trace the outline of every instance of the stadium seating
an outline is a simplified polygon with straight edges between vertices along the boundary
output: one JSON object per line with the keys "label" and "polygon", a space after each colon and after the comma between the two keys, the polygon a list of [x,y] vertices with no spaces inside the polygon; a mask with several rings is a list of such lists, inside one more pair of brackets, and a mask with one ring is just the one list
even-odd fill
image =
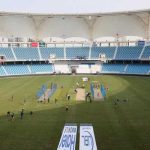
{"label": "stadium seating", "polygon": [[115,51],[116,47],[92,47],[91,50],[91,58],[95,59],[99,58],[100,53],[101,54],[105,54],[105,57],[110,59],[114,59],[113,58]]}
{"label": "stadium seating", "polygon": [[134,64],[132,65],[128,65],[126,72],[128,74],[147,74],[148,73],[150,69],[150,65],[144,65],[136,64],[138,65]]}
{"label": "stadium seating", "polygon": [[35,64],[30,66],[31,70],[31,73],[34,74],[40,74],[49,73],[53,73],[54,72],[53,67],[53,65],[49,64]]}
{"label": "stadium seating", "polygon": [[38,49],[36,48],[14,48],[14,51],[17,58],[17,60],[39,60],[39,58]]}
{"label": "stadium seating", "polygon": [[[16,56],[18,61],[19,60],[40,60],[40,58],[44,59],[49,59],[50,55],[54,55],[59,59],[64,59],[66,55],[67,60],[68,59],[76,59],[79,57],[89,59],[90,49],[89,47],[66,47],[66,51],[65,52],[63,47],[57,48],[59,47],[54,47],[56,48],[40,48],[40,52],[38,52],[38,48],[13,48],[14,52],[14,55],[11,49],[12,48],[0,48],[0,55],[2,56],[6,56],[6,59],[10,60],[15,61],[15,60],[14,56]],[[150,55],[150,46],[146,46],[145,48],[142,46],[122,46],[117,48],[117,52],[115,47],[92,47],[91,50],[91,59],[98,59],[100,54],[105,54],[106,58],[113,59],[115,54],[115,60],[138,60],[141,55],[141,59],[149,59]],[[0,65],[0,76],[13,75],[17,75],[38,74],[49,74],[54,72],[59,73],[71,73],[71,69],[69,65],[67,63],[57,64],[57,63],[53,65],[51,64],[43,64],[21,65]],[[84,64],[77,64],[78,66],[76,69],[77,73],[110,73],[131,74],[150,74],[150,65],[140,64],[127,64],[129,65],[121,64],[105,64],[101,65],[92,63],[92,65]],[[63,53],[66,52],[66,54]],[[39,55],[41,54],[41,57]]]}
{"label": "stadium seating", "polygon": [[40,52],[41,52],[42,59],[49,59],[51,54],[52,56],[54,54],[57,60],[59,57],[59,59],[63,59],[64,57],[64,48],[40,48]]}
{"label": "stadium seating", "polygon": [[36,65],[3,65],[4,69],[3,69],[1,65],[0,67],[0,76],[5,76],[6,74],[4,70],[5,69],[8,75],[20,75],[35,74],[42,74],[47,73],[51,73],[55,72],[53,70],[53,66],[50,64],[36,64],[38,65],[34,64]]}
{"label": "stadium seating", "polygon": [[83,57],[87,59],[89,56],[89,47],[67,47],[66,50],[66,58],[69,59],[74,59],[78,58]]}
{"label": "stadium seating", "polygon": [[150,46],[146,46],[143,53],[141,58],[144,59],[150,59]]}
{"label": "stadium seating", "polygon": [[150,65],[142,64],[131,64],[127,65],[121,64],[103,64],[102,69],[102,71],[100,72],[105,73],[117,73],[132,74],[148,74],[150,70]]}
{"label": "stadium seating", "polygon": [[[146,75],[150,74],[150,65],[146,64],[127,64],[129,65],[121,64],[107,64],[99,65],[99,69],[98,71],[96,66],[96,72],[93,72],[91,66],[92,65],[84,64],[86,65],[82,64],[77,68],[77,73],[94,73],[98,72],[103,73],[108,73],[127,74],[146,74]],[[6,65],[0,66],[0,76],[13,75],[20,75],[37,74],[50,74],[56,71],[55,70],[56,68],[57,70],[59,66],[58,66],[55,68],[54,69],[55,65],[54,66],[51,64],[35,64],[31,65]],[[64,73],[70,73],[70,71],[68,72],[69,67],[66,66],[65,67],[67,67],[67,72],[65,71]],[[64,67],[63,65],[61,66]],[[59,73],[58,71],[57,73]]]}
{"label": "stadium seating", "polygon": [[[105,54],[105,56],[107,59],[126,60],[135,60],[139,59],[139,57],[143,49],[143,46],[120,46],[122,47],[118,47],[116,55],[115,52],[116,48],[117,47],[92,47],[91,49],[91,53],[90,58],[93,59],[98,59],[100,54]],[[40,57],[37,48],[13,48],[15,56],[16,56],[17,60],[40,60]],[[90,52],[90,48],[88,47],[67,47],[66,50],[66,58],[69,59],[74,59],[82,57],[88,59],[89,57]],[[54,48],[40,48],[40,51],[42,59],[49,59],[50,57],[50,55],[54,55],[56,59],[64,59],[64,48],[62,47],[58,47]],[[5,56],[7,60],[15,60],[14,56],[12,52],[11,48],[0,48],[0,55]],[[141,57],[141,59],[149,59],[150,55],[150,46],[146,46]],[[115,58],[114,59],[114,54],[115,54]]]}
{"label": "stadium seating", "polygon": [[11,48],[0,48],[0,56],[5,56],[5,59],[8,60],[14,60],[14,58],[13,54],[11,50]]}
{"label": "stadium seating", "polygon": [[127,65],[119,64],[103,64],[102,67],[102,73],[124,73],[125,67]]}
{"label": "stadium seating", "polygon": [[21,75],[30,74],[29,70],[27,66],[28,65],[4,65],[4,67],[6,71],[8,74],[9,75]]}
{"label": "stadium seating", "polygon": [[118,47],[117,52],[115,59],[120,60],[134,60],[138,59],[142,51],[143,47],[141,46],[133,46],[135,47],[131,46],[133,47],[129,46],[125,46],[123,47]]}

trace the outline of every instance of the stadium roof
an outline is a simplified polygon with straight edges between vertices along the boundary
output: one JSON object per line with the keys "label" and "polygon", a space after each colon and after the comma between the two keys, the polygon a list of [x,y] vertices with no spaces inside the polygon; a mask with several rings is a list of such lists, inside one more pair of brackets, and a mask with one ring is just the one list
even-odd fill
{"label": "stadium roof", "polygon": [[117,0],[54,0],[1,0],[0,9],[0,38],[4,37],[8,38],[12,37],[31,38],[39,40],[51,37],[55,38],[55,37],[63,39],[74,38],[81,38],[92,41],[96,39],[103,38],[107,39],[110,37],[114,39],[119,38],[123,40],[130,36],[135,38],[150,39],[150,0]]}
{"label": "stadium roof", "polygon": [[99,13],[103,14],[104,13],[111,13],[122,12],[139,11],[150,10],[150,0],[12,0],[1,0],[0,11],[1,13],[8,12],[15,13],[19,13],[46,14],[82,14]]}

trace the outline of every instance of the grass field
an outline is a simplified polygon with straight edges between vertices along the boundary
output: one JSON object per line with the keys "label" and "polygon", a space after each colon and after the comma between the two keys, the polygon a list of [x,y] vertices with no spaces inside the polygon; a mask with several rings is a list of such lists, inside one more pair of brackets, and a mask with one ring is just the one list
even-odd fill
{"label": "grass field", "polygon": [[[92,81],[99,81],[109,88],[106,99],[105,101],[88,103],[86,102],[76,102],[73,91],[77,81],[81,82],[82,76],[34,76],[30,77],[4,78],[0,79],[0,150],[56,150],[58,145],[62,130],[65,123],[77,123],[78,125],[81,123],[92,123],[94,128],[98,150],[150,150],[150,78],[146,77],[104,76],[89,76],[91,82]],[[51,82],[59,84],[56,92],[52,97],[49,104],[38,104],[35,96],[42,84],[50,85]],[[8,121],[6,114],[7,110],[15,113],[15,121]],[[22,121],[19,117],[19,113],[23,107],[25,110],[25,115]],[[71,94],[71,101],[68,102],[65,97],[66,93]],[[114,105],[114,99],[120,98],[121,100],[118,105]],[[86,83],[86,91],[89,91],[90,82]],[[69,112],[64,111],[67,103],[69,106]],[[58,103],[54,104],[54,98],[58,98]],[[29,111],[33,111],[33,116],[29,115]],[[13,94],[14,96],[14,101],[10,101]],[[128,99],[128,102],[123,102],[122,99]],[[77,143],[76,150],[78,150],[78,141]],[[76,140],[79,141],[79,134]],[[26,103],[24,105],[24,99],[26,99]],[[64,88],[60,88],[63,84]]]}

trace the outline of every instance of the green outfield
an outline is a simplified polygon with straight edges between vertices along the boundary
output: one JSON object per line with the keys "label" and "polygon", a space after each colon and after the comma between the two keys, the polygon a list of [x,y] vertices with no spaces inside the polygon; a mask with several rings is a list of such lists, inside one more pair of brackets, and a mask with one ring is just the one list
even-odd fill
{"label": "green outfield", "polygon": [[[27,77],[5,78],[0,78],[0,150],[56,150],[60,139],[61,133],[65,123],[77,123],[78,125],[81,123],[91,123],[93,124],[98,150],[150,150],[150,78],[146,77],[109,76],[88,76],[91,80],[85,84],[86,91],[89,91],[90,87],[90,82],[95,81],[101,82],[104,86],[109,88],[107,93],[107,97],[105,101],[88,103],[90,102],[79,102],[75,101],[74,89],[76,85],[76,82],[82,83],[82,76],[61,76],[37,76]],[[51,82],[57,83],[58,89],[52,97],[49,103],[42,104],[37,102],[35,95],[40,88],[42,84],[46,84],[50,87]],[[15,117],[14,121],[10,121],[6,116],[7,111],[13,112],[15,113]],[[21,120],[19,115],[22,108],[24,108],[25,112],[24,118]],[[71,101],[66,100],[66,93],[71,94]],[[65,105],[69,105],[69,112],[65,111]],[[115,106],[114,102],[118,97],[120,100]],[[58,101],[55,105],[54,99],[57,97]],[[33,110],[33,115],[28,114]],[[78,141],[77,143],[76,150],[78,150]],[[79,134],[76,140],[79,141]],[[12,102],[12,94],[14,98]],[[122,101],[126,98],[126,102]]]}

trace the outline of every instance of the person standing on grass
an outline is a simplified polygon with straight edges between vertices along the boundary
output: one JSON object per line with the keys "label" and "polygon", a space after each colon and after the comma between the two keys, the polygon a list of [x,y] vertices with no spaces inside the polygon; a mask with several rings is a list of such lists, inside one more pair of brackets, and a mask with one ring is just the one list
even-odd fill
{"label": "person standing on grass", "polygon": [[70,99],[70,95],[68,93],[67,98],[69,102]]}
{"label": "person standing on grass", "polygon": [[12,111],[11,117],[11,121],[14,121],[14,113]]}
{"label": "person standing on grass", "polygon": [[70,110],[69,109],[68,105],[66,105],[66,111]]}
{"label": "person standing on grass", "polygon": [[88,99],[88,92],[86,92],[86,97],[85,98],[87,102]]}
{"label": "person standing on grass", "polygon": [[91,95],[89,95],[90,103],[92,103]]}
{"label": "person standing on grass", "polygon": [[74,90],[77,95],[77,89]]}
{"label": "person standing on grass", "polygon": [[57,99],[55,97],[55,105],[57,103]]}
{"label": "person standing on grass", "polygon": [[34,112],[30,111],[30,115],[33,115],[33,113]]}
{"label": "person standing on grass", "polygon": [[10,111],[7,112],[7,117],[10,117]]}
{"label": "person standing on grass", "polygon": [[12,102],[14,98],[13,94],[11,100],[12,98]]}
{"label": "person standing on grass", "polygon": [[22,110],[20,114],[20,119],[23,119],[24,112]]}

